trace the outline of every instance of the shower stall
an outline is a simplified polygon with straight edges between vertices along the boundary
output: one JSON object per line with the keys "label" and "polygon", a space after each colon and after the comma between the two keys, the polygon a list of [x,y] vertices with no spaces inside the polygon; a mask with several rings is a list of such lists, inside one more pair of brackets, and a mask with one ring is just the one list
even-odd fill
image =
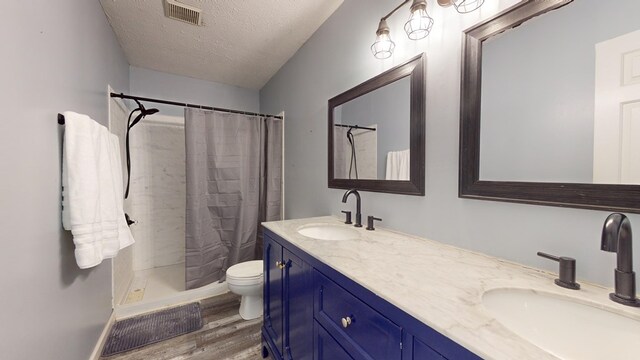
{"label": "shower stall", "polygon": [[[187,220],[187,159],[194,157],[186,155],[185,116],[164,116],[161,112],[147,116],[130,131],[130,148],[131,172],[129,196],[125,201],[125,211],[134,223],[130,226],[136,242],[133,246],[123,250],[114,260],[113,267],[114,308],[118,317],[126,316],[155,308],[217,295],[229,291],[224,281],[197,282],[197,288],[191,283],[191,290],[187,290],[186,282],[185,249],[189,247],[186,240],[188,233],[185,224]],[[126,158],[124,153],[127,123],[130,111],[121,99],[111,98],[109,107],[111,132],[119,136],[121,140],[122,158]],[[197,139],[189,138],[192,148]],[[282,192],[280,192],[278,202],[282,204]],[[212,173],[211,169],[203,168],[203,172]],[[282,210],[280,205],[278,217],[282,217]],[[281,162],[283,151],[279,153]],[[281,143],[283,137],[277,137]],[[280,185],[282,177],[279,173]]]}
{"label": "shower stall", "polygon": [[134,246],[133,263],[134,276],[124,303],[133,303],[146,299],[154,299],[185,290],[184,280],[185,236],[185,207],[186,199],[184,118],[154,114],[144,119],[131,133],[131,173],[130,196],[125,202],[125,206],[133,221],[132,232],[136,241]]}

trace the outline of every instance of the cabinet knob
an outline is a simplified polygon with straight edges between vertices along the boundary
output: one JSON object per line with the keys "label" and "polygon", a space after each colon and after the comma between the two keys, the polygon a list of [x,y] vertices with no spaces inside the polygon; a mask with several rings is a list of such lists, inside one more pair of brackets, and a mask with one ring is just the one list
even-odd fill
{"label": "cabinet knob", "polygon": [[285,268],[285,263],[282,261],[276,261],[275,265],[281,270]]}
{"label": "cabinet knob", "polygon": [[341,321],[343,328],[347,328],[348,327],[352,324],[352,320],[351,317],[347,316],[342,318]]}

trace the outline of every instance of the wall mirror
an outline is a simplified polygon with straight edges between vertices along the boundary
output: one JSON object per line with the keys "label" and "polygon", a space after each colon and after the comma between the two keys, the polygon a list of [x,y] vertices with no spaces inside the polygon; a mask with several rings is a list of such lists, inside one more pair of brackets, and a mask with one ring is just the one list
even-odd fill
{"label": "wall mirror", "polygon": [[619,0],[614,3],[595,0],[525,1],[466,31],[464,36],[461,111],[459,197],[595,209],[640,212],[640,24],[637,20],[640,4],[638,0]]}
{"label": "wall mirror", "polygon": [[328,187],[341,189],[356,188],[360,190],[415,195],[424,195],[425,153],[425,100],[424,55],[420,55],[405,63],[397,66],[329,100],[328,107]]}

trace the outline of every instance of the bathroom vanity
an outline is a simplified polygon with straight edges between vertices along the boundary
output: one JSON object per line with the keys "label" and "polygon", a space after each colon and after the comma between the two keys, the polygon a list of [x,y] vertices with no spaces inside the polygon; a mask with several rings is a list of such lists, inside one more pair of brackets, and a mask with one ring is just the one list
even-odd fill
{"label": "bathroom vanity", "polygon": [[[581,353],[590,341],[602,349],[602,342],[579,338],[574,349],[557,348],[520,331],[518,323],[510,324],[507,320],[524,311],[518,309],[519,301],[539,300],[550,303],[548,310],[552,311],[558,299],[571,309],[585,310],[587,320],[593,311],[619,317],[630,324],[631,328],[617,325],[624,335],[640,323],[640,311],[608,301],[608,289],[583,283],[580,291],[565,289],[553,284],[557,275],[421,238],[382,229],[370,231],[344,224],[334,216],[264,223],[264,254],[265,278],[264,295],[263,355],[276,359],[384,359],[539,359],[584,358]],[[549,328],[563,329],[550,319]],[[534,314],[527,321],[545,318]],[[565,336],[561,335],[561,342],[573,342]]]}
{"label": "bathroom vanity", "polygon": [[[292,242],[272,231],[267,223],[265,231],[264,252],[265,276],[263,343],[274,359],[382,359],[389,360],[412,359],[479,359],[475,355],[404,312],[298,247]],[[322,239],[331,247],[335,241]],[[384,264],[380,264],[379,271],[384,271]]]}

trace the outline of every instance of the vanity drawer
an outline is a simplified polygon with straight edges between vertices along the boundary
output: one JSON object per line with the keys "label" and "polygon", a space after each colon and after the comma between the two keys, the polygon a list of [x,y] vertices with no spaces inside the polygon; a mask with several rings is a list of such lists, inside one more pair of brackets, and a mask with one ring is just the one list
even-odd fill
{"label": "vanity drawer", "polygon": [[314,321],[314,331],[316,344],[314,360],[354,360],[336,341],[317,321]]}
{"label": "vanity drawer", "polygon": [[314,317],[355,359],[401,360],[401,349],[402,329],[359,299],[319,272],[314,271],[315,287]]}

